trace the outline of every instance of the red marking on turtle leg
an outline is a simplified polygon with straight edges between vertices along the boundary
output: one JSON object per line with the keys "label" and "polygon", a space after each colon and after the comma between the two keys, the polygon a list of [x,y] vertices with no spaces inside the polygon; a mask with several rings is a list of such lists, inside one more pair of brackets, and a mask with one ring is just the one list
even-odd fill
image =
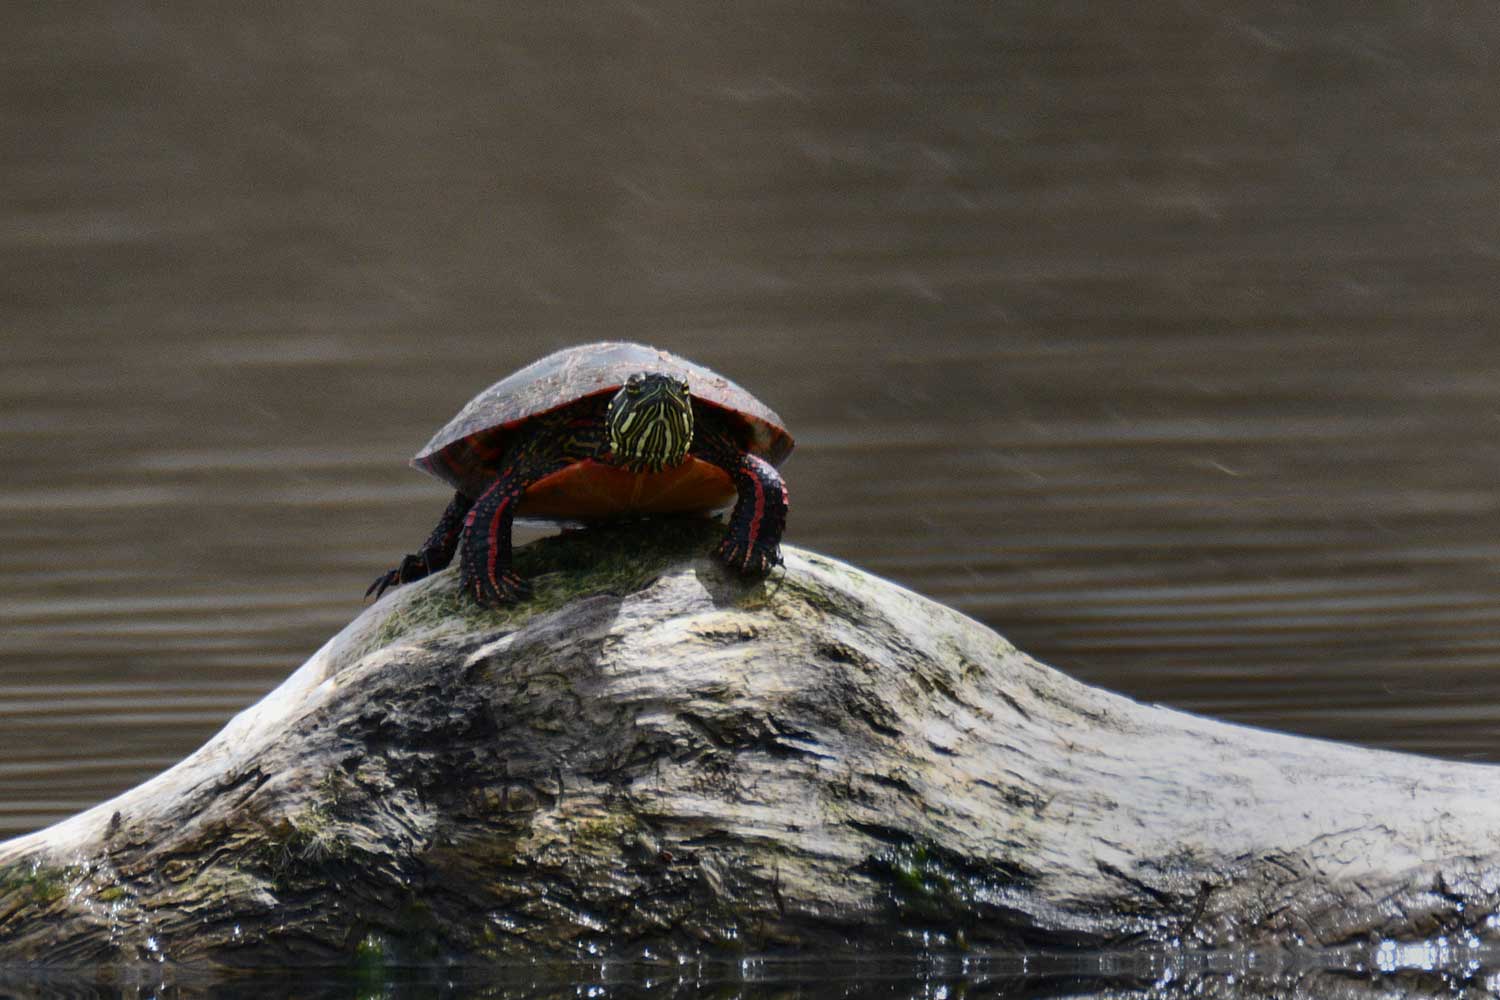
{"label": "red marking on turtle leg", "polygon": [[725,471],[731,478],[738,496],[725,536],[717,551],[719,558],[738,573],[762,574],[780,561],[779,542],[784,529],[788,502],[784,483],[772,464],[744,450],[726,425],[705,408],[700,407],[694,410],[698,420],[691,453]]}
{"label": "red marking on turtle leg", "polygon": [[784,483],[774,467],[757,456],[735,450],[729,441],[721,439],[707,442],[704,457],[730,472],[739,497],[731,516],[726,536],[719,550],[720,558],[732,568],[743,573],[760,574],[780,562],[779,544],[785,525],[788,501]]}
{"label": "red marking on turtle leg", "polygon": [[529,487],[564,468],[594,455],[595,446],[591,441],[561,433],[555,422],[538,424],[531,435],[522,438],[506,456],[505,464],[464,519],[463,537],[459,543],[461,558],[460,589],[471,594],[481,606],[513,603],[525,597],[530,589],[511,569],[511,524]]}
{"label": "red marking on turtle leg", "polygon": [[[502,533],[506,558],[505,562],[508,568],[510,541],[510,516],[513,512],[513,504],[517,494],[513,491],[507,491],[502,497],[491,517],[487,534],[488,546],[486,565],[486,575],[492,587],[499,591],[501,587],[497,574],[502,548]],[[505,520],[503,532],[501,526]]]}
{"label": "red marking on turtle leg", "polygon": [[461,587],[472,594],[479,604],[488,605],[513,602],[522,593],[518,582],[509,572],[511,523],[517,498],[524,490],[520,477],[512,472],[495,481],[483,494],[467,516],[462,546]]}
{"label": "red marking on turtle leg", "polygon": [[[747,531],[747,540],[752,546],[757,540],[765,510],[765,491],[763,482],[751,470],[749,474],[754,494],[754,506]],[[751,456],[746,456],[746,465]]]}

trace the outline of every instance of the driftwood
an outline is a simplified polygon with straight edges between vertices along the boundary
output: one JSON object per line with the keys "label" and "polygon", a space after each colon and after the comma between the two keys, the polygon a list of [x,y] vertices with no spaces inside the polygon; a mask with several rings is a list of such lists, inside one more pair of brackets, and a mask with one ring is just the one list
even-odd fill
{"label": "driftwood", "polygon": [[1293,941],[1328,946],[1382,936],[1485,935],[1499,895],[1500,770],[1348,747],[1218,723],[1090,688],[1034,661],[973,620],[849,566],[795,548],[768,582],[743,584],[701,556],[715,529],[691,521],[565,534],[522,549],[520,568],[538,584],[536,599],[504,614],[478,613],[455,602],[451,573],[402,588],[367,610],[276,690],[181,764],[120,797],[38,833],[0,845],[0,962],[75,964],[167,958],[233,965],[592,955],[669,958],[689,954],[965,951]]}

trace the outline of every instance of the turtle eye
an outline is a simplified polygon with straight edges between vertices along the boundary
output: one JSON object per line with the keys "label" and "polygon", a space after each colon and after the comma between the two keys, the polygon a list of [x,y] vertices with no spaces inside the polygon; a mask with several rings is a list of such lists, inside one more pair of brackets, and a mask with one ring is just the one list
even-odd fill
{"label": "turtle eye", "polygon": [[632,395],[637,395],[641,391],[643,380],[641,374],[630,375],[625,386],[627,392]]}

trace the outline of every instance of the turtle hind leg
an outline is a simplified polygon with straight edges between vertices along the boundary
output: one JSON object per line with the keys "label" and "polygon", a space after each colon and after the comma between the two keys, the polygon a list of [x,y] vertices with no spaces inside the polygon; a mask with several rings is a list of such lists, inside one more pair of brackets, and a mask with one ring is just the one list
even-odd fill
{"label": "turtle hind leg", "polygon": [[740,448],[724,430],[711,424],[701,426],[694,441],[693,454],[721,468],[729,474],[737,490],[737,501],[731,514],[727,532],[714,554],[731,569],[746,576],[763,576],[782,561],[780,545],[788,510],[788,496],[782,477],[770,463]]}
{"label": "turtle hind leg", "polygon": [[400,564],[377,577],[364,594],[367,599],[372,595],[378,600],[387,589],[421,579],[448,566],[453,557],[468,513],[475,502],[461,492],[455,494],[432,533],[417,552],[404,556]]}

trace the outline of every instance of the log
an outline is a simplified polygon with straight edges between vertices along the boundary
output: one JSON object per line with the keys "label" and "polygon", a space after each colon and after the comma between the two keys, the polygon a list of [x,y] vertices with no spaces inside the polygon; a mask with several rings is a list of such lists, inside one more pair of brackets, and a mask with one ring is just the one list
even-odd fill
{"label": "log", "polygon": [[1318,946],[1446,933],[1485,936],[1499,893],[1500,770],[1340,745],[1219,723],[1083,685],[1035,661],[971,618],[833,559],[788,547],[785,568],[756,584],[733,579],[703,555],[718,529],[708,522],[664,521],[563,534],[520,549],[517,567],[537,584],[533,601],[495,614],[459,602],[450,572],[399,589],[362,613],[274,691],[180,764],[119,797],[37,833],[0,844],[0,963],[89,964],[167,959],[231,966],[407,961],[595,956],[647,957],[1012,949],[1074,951],[1143,946],[1306,942]]}

